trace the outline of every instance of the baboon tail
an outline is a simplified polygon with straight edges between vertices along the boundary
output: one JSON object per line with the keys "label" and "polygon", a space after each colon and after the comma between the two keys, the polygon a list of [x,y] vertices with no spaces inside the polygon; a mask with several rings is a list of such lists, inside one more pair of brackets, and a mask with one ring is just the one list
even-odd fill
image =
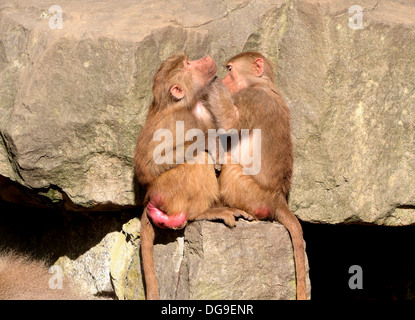
{"label": "baboon tail", "polygon": [[154,227],[148,217],[147,212],[147,208],[145,208],[142,215],[141,220],[140,238],[141,240],[141,256],[145,281],[146,295],[146,300],[159,300],[157,281],[155,270],[154,261],[153,249],[154,245],[155,233]]}
{"label": "baboon tail", "polygon": [[305,246],[303,236],[302,228],[297,218],[291,211],[288,206],[287,202],[284,196],[280,194],[278,207],[276,215],[278,221],[284,225],[288,230],[293,244],[295,265],[296,274],[297,292],[297,300],[307,300],[306,283],[305,251]]}

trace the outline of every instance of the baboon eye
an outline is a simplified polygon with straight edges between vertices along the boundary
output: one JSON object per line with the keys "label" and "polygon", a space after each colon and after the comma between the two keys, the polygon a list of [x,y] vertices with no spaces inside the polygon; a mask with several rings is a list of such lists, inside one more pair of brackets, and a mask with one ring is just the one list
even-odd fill
{"label": "baboon eye", "polygon": [[232,71],[232,66],[231,65],[227,65],[226,67],[228,71],[228,72]]}

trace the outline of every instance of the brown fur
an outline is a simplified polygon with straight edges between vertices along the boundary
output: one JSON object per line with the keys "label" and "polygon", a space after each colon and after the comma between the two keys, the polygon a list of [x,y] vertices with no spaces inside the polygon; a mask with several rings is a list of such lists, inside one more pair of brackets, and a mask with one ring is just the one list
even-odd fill
{"label": "brown fur", "polygon": [[[234,226],[236,217],[242,216],[251,220],[243,211],[219,207],[219,186],[215,173],[214,164],[207,164],[208,152],[198,156],[205,158],[205,164],[194,164],[188,163],[176,164],[175,151],[176,131],[176,121],[184,121],[184,132],[190,129],[198,128],[202,130],[207,138],[207,130],[215,128],[214,121],[202,105],[202,113],[196,111],[197,105],[200,111],[200,98],[203,90],[216,73],[216,65],[211,65],[205,58],[191,63],[204,66],[199,69],[188,69],[184,66],[188,60],[184,54],[178,54],[164,61],[155,75],[153,85],[153,93],[154,99],[149,111],[144,127],[138,137],[134,160],[137,179],[147,190],[145,198],[145,203],[149,201],[169,216],[184,212],[188,221],[204,219],[212,220],[221,219],[229,226]],[[142,216],[141,237],[141,248],[146,287],[146,299],[158,299],[157,283],[155,274],[153,257],[154,227],[145,209]],[[174,159],[173,164],[155,164],[153,157],[153,150],[161,143],[153,140],[153,134],[158,129],[169,129],[174,135],[174,141],[171,150]],[[186,95],[182,98],[177,98],[171,91],[177,85]],[[184,146],[185,150],[192,142],[187,142]]]}
{"label": "brown fur", "polygon": [[0,253],[0,300],[57,300],[80,299],[80,296],[74,293],[73,289],[70,288],[67,280],[63,280],[63,289],[51,289],[49,286],[49,281],[53,275],[48,273],[48,267],[42,262],[32,260],[25,256],[14,253]]}
{"label": "brown fur", "polygon": [[261,129],[261,171],[256,175],[244,175],[240,164],[224,164],[219,178],[221,199],[225,205],[241,209],[258,219],[278,220],[287,228],[292,238],[295,258],[297,283],[297,299],[306,299],[305,264],[305,250],[301,226],[297,218],[290,210],[287,204],[287,199],[290,188],[293,168],[293,148],[290,131],[290,117],[289,110],[277,90],[274,83],[275,78],[271,62],[261,54],[256,52],[245,52],[234,57],[228,61],[228,75],[221,81],[232,92],[232,96],[218,83],[209,98],[210,110],[216,120],[217,127],[227,129],[234,128],[238,130],[245,129]]}

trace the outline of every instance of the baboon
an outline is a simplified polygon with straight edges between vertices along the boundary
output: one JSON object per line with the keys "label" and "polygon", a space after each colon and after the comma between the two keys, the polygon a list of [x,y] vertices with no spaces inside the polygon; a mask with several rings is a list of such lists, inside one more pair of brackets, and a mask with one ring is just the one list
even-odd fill
{"label": "baboon", "polygon": [[[228,163],[223,165],[219,178],[220,192],[220,200],[225,205],[243,210],[257,219],[262,220],[277,220],[288,229],[293,243],[296,271],[298,299],[307,299],[305,273],[305,249],[301,226],[297,218],[290,210],[287,203],[287,199],[291,185],[293,166],[293,148],[290,129],[290,113],[275,85],[275,77],[272,64],[265,56],[257,52],[244,52],[230,59],[226,65],[227,73],[222,82],[223,86],[219,83],[214,85],[210,91],[207,107],[215,122],[216,127],[228,130],[235,127],[239,132],[243,129],[261,129],[260,154],[255,156],[260,156],[260,171],[256,174],[243,174],[247,166],[243,163]],[[252,153],[253,138],[251,133],[248,139],[240,140],[239,149]]]}
{"label": "baboon", "polygon": [[[87,299],[77,293],[74,289],[70,287],[66,278],[62,282],[62,287],[58,287],[54,288],[53,279],[51,280],[54,274],[48,273],[49,269],[45,263],[31,259],[27,256],[11,252],[0,252],[0,300],[60,300]],[[49,282],[52,281],[52,286]]]}

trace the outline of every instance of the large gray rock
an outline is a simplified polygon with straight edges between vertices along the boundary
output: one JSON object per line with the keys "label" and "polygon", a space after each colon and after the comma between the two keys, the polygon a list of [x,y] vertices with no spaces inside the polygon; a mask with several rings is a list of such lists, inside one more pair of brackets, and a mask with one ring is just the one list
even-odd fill
{"label": "large gray rock", "polygon": [[[272,53],[274,48],[279,87],[291,110],[296,161],[290,206],[303,220],[328,223],[361,222],[391,225],[407,225],[415,223],[415,185],[412,181],[412,174],[415,170],[415,58],[415,20],[410,18],[415,12],[415,2],[367,1],[363,6],[363,29],[354,30],[349,27],[348,7],[357,3],[351,1],[304,1],[286,6],[285,12],[277,10],[263,22],[264,29],[254,34],[265,38],[250,44],[246,47]],[[276,30],[269,27],[276,24],[285,26]],[[268,39],[276,39],[277,46]]]}
{"label": "large gray rock", "polygon": [[[48,12],[50,2],[42,0],[0,4],[0,175],[29,188],[47,202],[62,202],[70,209],[88,208],[105,209],[133,206],[139,198],[134,183],[132,160],[136,138],[143,124],[151,96],[152,75],[163,59],[178,51],[186,51],[192,58],[210,53],[220,65],[229,57],[243,50],[260,50],[271,58],[276,66],[278,86],[291,111],[296,160],[290,206],[302,220],[328,223],[361,222],[390,225],[407,225],[415,223],[415,187],[411,175],[415,170],[414,140],[415,60],[413,54],[415,47],[415,4],[411,1],[366,1],[362,6],[363,29],[354,30],[349,27],[349,7],[357,3],[353,1],[304,0],[300,1],[182,1],[179,6],[171,6],[168,1],[90,1],[83,3],[60,1],[63,12],[63,29],[49,29],[49,22],[54,14]],[[9,198],[7,185],[0,193],[3,198]]]}
{"label": "large gray rock", "polygon": [[[275,299],[283,300],[295,299],[296,295],[295,274],[292,245],[290,237],[287,231],[281,224],[265,222],[253,222],[239,221],[235,228],[231,229],[222,224],[215,224],[207,222],[192,223],[185,231],[184,257],[179,270],[179,278],[174,298],[185,299]],[[310,286],[308,286],[308,297],[310,294]]]}
{"label": "large gray rock", "polygon": [[[296,293],[295,276],[292,245],[289,234],[281,224],[265,222],[254,222],[238,221],[235,228],[230,229],[221,223],[203,221],[190,223],[183,232],[162,232],[155,246],[155,263],[160,295],[160,299],[277,299],[282,300],[295,299]],[[125,265],[124,286],[120,299],[144,299],[144,293],[140,263],[140,256],[137,250]],[[310,295],[310,286],[308,277],[308,295]]]}
{"label": "large gray rock", "polygon": [[[63,13],[63,29],[49,29],[49,21],[55,19],[48,11],[51,2],[35,1],[28,4],[1,4],[0,51],[0,131],[2,136],[0,152],[0,174],[27,187],[37,190],[54,190],[46,197],[57,194],[58,198],[65,198],[67,207],[73,209],[77,206],[92,208],[135,205],[132,160],[137,135],[144,121],[147,108],[151,100],[152,76],[162,61],[178,51],[185,51],[195,58],[211,52],[208,30],[202,26],[225,17],[230,13],[242,10],[247,16],[248,10],[237,1],[226,4],[209,5],[204,14],[199,14],[202,3],[183,2],[183,8],[169,5],[168,1],[150,2],[121,1],[116,3],[109,1],[94,1],[82,4],[65,1],[60,2]],[[227,19],[228,28],[237,18]],[[266,8],[255,7],[257,12],[264,12]]]}

